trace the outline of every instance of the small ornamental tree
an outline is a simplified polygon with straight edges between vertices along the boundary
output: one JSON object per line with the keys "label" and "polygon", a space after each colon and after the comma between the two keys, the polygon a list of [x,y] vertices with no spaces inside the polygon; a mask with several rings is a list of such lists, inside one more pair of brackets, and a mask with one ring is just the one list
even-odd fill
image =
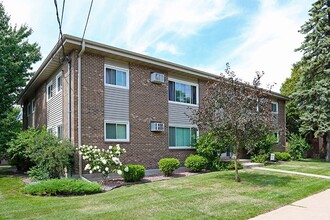
{"label": "small ornamental tree", "polygon": [[79,152],[82,156],[82,157],[87,163],[84,169],[90,173],[94,173],[97,172],[101,173],[105,176],[107,176],[111,173],[117,173],[122,176],[122,170],[124,170],[124,172],[128,172],[128,168],[127,166],[123,166],[122,163],[119,158],[122,154],[126,152],[125,148],[120,148],[119,144],[115,145],[117,146],[109,146],[108,149],[100,149],[96,146],[90,146],[84,145],[78,148]]}
{"label": "small ornamental tree", "polygon": [[271,108],[270,91],[259,89],[261,75],[258,71],[252,85],[244,82],[237,78],[234,72],[232,72],[228,63],[224,74],[210,82],[200,108],[194,111],[190,118],[193,123],[198,125],[200,132],[216,132],[220,139],[223,137],[234,154],[235,174],[235,179],[238,183],[240,179],[238,172],[238,161],[239,152],[243,149],[248,149],[255,146],[264,133],[274,130],[274,118],[271,112]]}

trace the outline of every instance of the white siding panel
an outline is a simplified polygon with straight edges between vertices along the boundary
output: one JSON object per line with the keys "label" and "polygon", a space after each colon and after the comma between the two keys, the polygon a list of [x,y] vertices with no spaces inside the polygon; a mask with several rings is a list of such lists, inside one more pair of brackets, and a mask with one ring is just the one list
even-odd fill
{"label": "white siding panel", "polygon": [[129,90],[127,89],[117,88],[115,87],[105,86],[104,95],[104,119],[107,120],[129,120]]}
{"label": "white siding panel", "polygon": [[[62,103],[62,92],[58,92],[60,93],[56,94],[56,76],[55,74],[53,78],[52,76],[53,90],[53,96],[47,103],[47,129],[52,128],[54,134],[57,135],[57,126],[61,125],[62,123],[63,108]],[[47,88],[46,91],[47,93]]]}
{"label": "white siding panel", "polygon": [[169,124],[177,124],[190,125],[192,124],[186,114],[190,115],[192,114],[192,110],[196,110],[199,108],[196,106],[188,106],[186,105],[173,103],[169,103]]}

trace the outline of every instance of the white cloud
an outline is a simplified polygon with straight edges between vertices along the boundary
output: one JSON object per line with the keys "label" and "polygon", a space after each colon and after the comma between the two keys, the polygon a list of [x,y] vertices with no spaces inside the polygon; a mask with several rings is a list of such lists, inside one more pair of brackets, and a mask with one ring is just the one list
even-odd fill
{"label": "white cloud", "polygon": [[261,5],[259,11],[255,16],[251,18],[251,22],[242,31],[241,42],[237,48],[230,54],[229,59],[234,69],[240,78],[246,81],[252,81],[255,71],[265,71],[263,87],[269,84],[276,83],[274,90],[278,92],[284,79],[290,76],[292,64],[300,59],[300,54],[293,50],[299,47],[304,37],[298,31],[307,18],[307,12],[311,5],[311,1],[305,1],[305,5],[299,0],[293,0],[283,6],[278,5],[276,1],[260,1]]}
{"label": "white cloud", "polygon": [[167,52],[171,54],[176,55],[183,54],[179,52],[178,51],[175,45],[164,42],[160,42],[158,43],[157,43],[155,48],[157,53],[163,52]]}
{"label": "white cloud", "polygon": [[[122,12],[123,16],[119,18],[124,20],[124,26],[121,31],[114,40],[115,44],[123,44],[129,49],[139,52],[145,52],[151,46],[155,44],[163,38],[172,38],[176,37],[181,38],[195,34],[202,28],[236,13],[236,10],[230,10],[228,1],[219,1],[215,0],[201,1],[186,0],[168,1],[156,1],[141,0],[129,2],[127,10]],[[109,13],[107,19],[115,19]]]}

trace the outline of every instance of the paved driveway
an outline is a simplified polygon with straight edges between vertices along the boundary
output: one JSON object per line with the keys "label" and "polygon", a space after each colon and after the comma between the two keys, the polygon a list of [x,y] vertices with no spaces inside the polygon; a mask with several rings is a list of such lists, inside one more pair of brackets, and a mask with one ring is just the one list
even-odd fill
{"label": "paved driveway", "polygon": [[330,189],[324,191],[293,203],[270,212],[258,216],[251,219],[256,220],[312,220],[330,220]]}

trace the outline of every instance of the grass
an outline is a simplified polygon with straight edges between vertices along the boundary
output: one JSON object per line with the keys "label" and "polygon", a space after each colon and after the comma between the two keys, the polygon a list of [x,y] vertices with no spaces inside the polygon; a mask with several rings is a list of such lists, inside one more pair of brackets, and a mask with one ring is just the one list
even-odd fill
{"label": "grass", "polygon": [[267,166],[267,168],[271,168],[285,170],[306,173],[321,175],[330,176],[330,163],[328,162],[324,162],[324,160],[316,159],[305,159],[301,161],[291,161],[280,164],[272,165]]}
{"label": "grass", "polygon": [[246,219],[277,208],[323,190],[330,188],[330,181],[328,180],[276,173],[268,173],[256,170],[240,171],[242,183],[234,183],[232,171],[216,172],[150,183],[122,187],[106,193],[85,196],[67,197],[45,197],[26,195],[19,192],[20,188],[24,186],[21,178],[8,176],[0,174],[0,219],[188,219]]}

